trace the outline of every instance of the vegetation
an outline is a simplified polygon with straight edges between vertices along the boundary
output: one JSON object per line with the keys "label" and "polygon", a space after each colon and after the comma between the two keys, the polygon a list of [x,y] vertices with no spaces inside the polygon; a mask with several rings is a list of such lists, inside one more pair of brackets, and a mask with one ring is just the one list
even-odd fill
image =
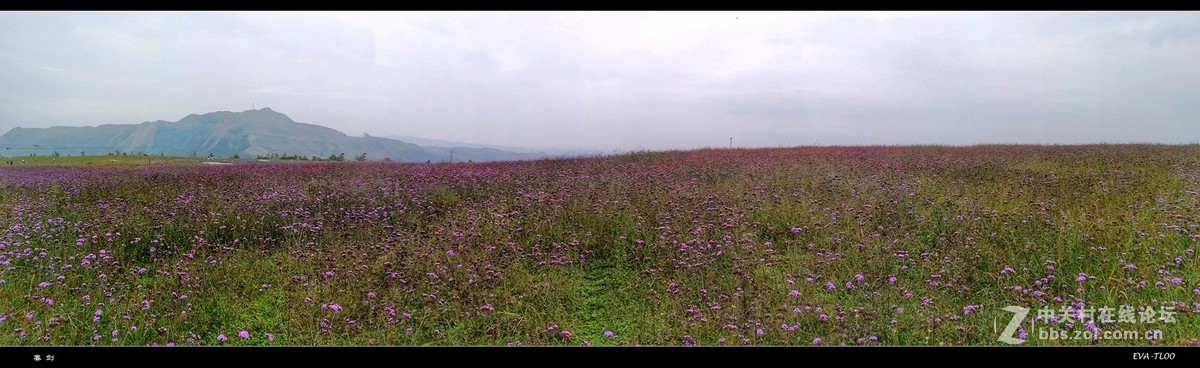
{"label": "vegetation", "polygon": [[158,165],[106,168],[29,166],[0,168],[0,345],[876,345],[993,345],[1012,314],[1000,309],[1010,305],[1067,311],[1112,307],[1171,309],[1175,321],[1084,323],[1056,318],[1038,321],[1036,326],[1071,331],[1161,330],[1154,339],[1041,339],[1023,323],[1028,345],[1098,345],[1193,344],[1200,333],[1200,256],[1196,252],[1200,219],[1200,145],[1094,145],[1088,146],[826,147],[648,152],[606,157],[489,163],[340,163],[229,165]]}

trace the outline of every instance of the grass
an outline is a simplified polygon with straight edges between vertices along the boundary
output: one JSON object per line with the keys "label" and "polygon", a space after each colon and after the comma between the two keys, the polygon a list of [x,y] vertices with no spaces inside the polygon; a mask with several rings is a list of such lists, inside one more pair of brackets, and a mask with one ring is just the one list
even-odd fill
{"label": "grass", "polygon": [[1003,326],[1012,315],[1000,309],[1010,304],[1037,309],[1173,308],[1176,322],[1095,324],[1038,321],[1038,328],[1111,331],[1161,329],[1161,339],[1050,340],[1029,331],[1027,345],[1189,345],[1200,336],[1200,272],[1195,265],[1200,217],[1200,145],[999,146],[832,147],[644,152],[616,156],[519,162],[435,164],[353,163],[194,165],[196,158],[165,158],[162,165],[108,160],[113,156],[38,158],[0,172],[0,345],[621,345],[812,345],[818,337],[823,345],[1001,345],[993,325]]}

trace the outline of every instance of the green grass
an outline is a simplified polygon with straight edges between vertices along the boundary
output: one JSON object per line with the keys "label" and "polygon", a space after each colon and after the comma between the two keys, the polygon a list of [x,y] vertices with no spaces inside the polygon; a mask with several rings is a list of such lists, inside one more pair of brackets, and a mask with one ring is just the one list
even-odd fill
{"label": "green grass", "polygon": [[[115,170],[92,170],[114,156],[62,157],[48,163],[76,168],[0,169],[0,250],[6,268],[0,270],[0,345],[495,345],[810,345],[819,337],[824,345],[999,345],[993,326],[1007,323],[1006,305],[1058,308],[1081,303],[1088,307],[1175,306],[1177,323],[1101,325],[1106,330],[1163,329],[1162,345],[1192,345],[1200,334],[1196,225],[1200,220],[1200,146],[1114,146],[851,147],[649,152],[598,158],[476,164],[313,163],[305,165],[246,165],[219,170],[189,158],[166,158],[168,164]],[[1146,345],[1147,340],[1031,340],[1026,345]],[[100,174],[59,177],[61,172]],[[1082,324],[1054,327],[1079,331]]]}

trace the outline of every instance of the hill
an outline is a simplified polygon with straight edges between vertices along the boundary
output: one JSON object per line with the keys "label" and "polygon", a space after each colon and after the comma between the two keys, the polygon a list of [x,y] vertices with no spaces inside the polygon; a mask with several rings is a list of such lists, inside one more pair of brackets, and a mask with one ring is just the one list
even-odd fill
{"label": "hill", "polygon": [[84,152],[98,154],[114,151],[181,156],[211,154],[224,157],[235,155],[250,157],[258,155],[281,154],[326,157],[330,155],[344,154],[348,158],[364,153],[372,160],[390,159],[404,162],[445,161],[503,161],[540,158],[545,154],[507,151],[491,148],[457,147],[452,149],[441,147],[426,147],[393,139],[374,137],[352,137],[333,129],[319,125],[296,122],[286,115],[267,108],[237,112],[224,111],[189,115],[175,122],[159,121],[122,125],[105,125],[86,127],[14,128],[0,137],[0,147],[4,147],[4,156],[59,153],[63,154]]}

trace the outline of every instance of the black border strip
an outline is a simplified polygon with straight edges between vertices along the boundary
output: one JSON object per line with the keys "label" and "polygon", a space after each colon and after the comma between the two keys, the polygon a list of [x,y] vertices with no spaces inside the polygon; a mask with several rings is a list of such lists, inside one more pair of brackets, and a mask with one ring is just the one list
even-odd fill
{"label": "black border strip", "polygon": [[[721,361],[767,364],[775,361],[790,362],[797,365],[839,363],[885,363],[889,366],[924,365],[928,363],[955,364],[989,363],[1002,366],[1045,366],[1058,363],[1069,367],[1146,365],[1195,367],[1200,361],[1200,347],[677,347],[623,347],[617,348],[577,347],[0,347],[0,367],[60,367],[147,366],[159,367],[228,364],[239,366],[294,364],[309,366],[328,364],[335,367],[354,367],[382,362],[399,365],[415,364],[419,362],[436,362],[440,365],[483,361],[492,366],[502,366],[506,363],[542,365],[575,365],[589,358],[601,365],[618,366],[633,363],[649,364],[663,358],[674,366],[695,362],[707,365]],[[33,361],[34,354],[41,356],[41,361]],[[47,355],[54,355],[54,361],[46,361]]]}

